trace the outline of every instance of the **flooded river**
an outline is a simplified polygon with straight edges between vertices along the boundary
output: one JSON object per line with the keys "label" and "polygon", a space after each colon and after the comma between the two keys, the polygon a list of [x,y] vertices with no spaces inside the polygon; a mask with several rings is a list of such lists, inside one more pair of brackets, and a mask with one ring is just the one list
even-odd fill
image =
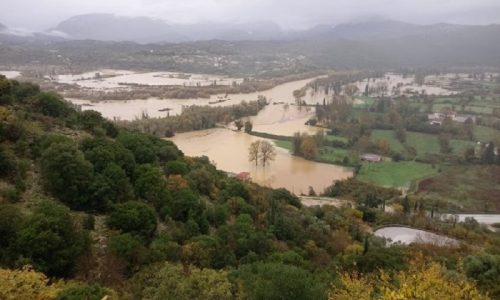
{"label": "flooded river", "polygon": [[317,127],[305,125],[306,122],[315,115],[314,109],[307,107],[300,107],[293,105],[280,105],[269,105],[259,112],[257,116],[251,118],[253,125],[253,131],[286,136],[292,136],[297,132],[305,132],[310,134],[314,134],[323,129]]}
{"label": "flooded river", "polygon": [[249,172],[254,182],[275,188],[285,188],[296,194],[307,193],[310,185],[317,192],[321,192],[334,181],[347,178],[352,176],[352,172],[348,169],[338,166],[308,161],[291,155],[285,149],[276,148],[277,154],[274,162],[264,168],[260,165],[256,167],[254,163],[250,163],[248,159],[248,148],[253,141],[262,139],[243,133],[221,128],[186,133],[175,136],[172,140],[187,156],[207,156],[219,169],[234,173]]}
{"label": "flooded river", "polygon": [[174,72],[155,72],[139,73],[123,70],[101,70],[97,71],[74,75],[59,75],[49,78],[60,83],[77,85],[83,88],[98,90],[107,90],[126,89],[133,85],[168,86],[189,86],[194,87],[198,86],[223,85],[240,84],[244,80],[240,78],[233,78],[222,76],[203,74],[176,73]]}
{"label": "flooded river", "polygon": [[[238,104],[244,101],[258,100],[259,95],[265,96],[270,103],[277,102],[291,104],[296,103],[292,92],[302,88],[316,78],[294,81],[279,85],[269,90],[245,94],[231,94],[227,96],[223,94],[213,95],[209,98],[173,99],[165,99],[151,98],[143,100],[118,100],[94,101],[68,98],[69,101],[82,106],[83,110],[95,110],[101,112],[104,117],[111,119],[118,118],[122,120],[133,120],[141,117],[144,112],[150,117],[164,117],[168,115],[176,115],[181,113],[184,106],[199,105],[225,106]],[[103,75],[114,76],[103,80],[91,79],[84,79],[95,75],[91,73],[79,75],[60,75],[58,81],[96,89],[109,89],[119,87],[121,81],[136,83],[156,85],[169,84],[180,84],[190,81],[203,80],[207,83],[213,80],[219,80],[221,83],[238,80],[233,78],[221,78],[210,75],[203,75],[189,74],[189,79],[177,78],[172,78],[168,76],[181,76],[178,74],[163,72],[137,74],[129,71],[115,71],[111,74],[103,73]],[[448,95],[454,92],[435,85],[427,84],[421,86],[415,85],[413,76],[404,77],[398,74],[388,73],[384,78],[370,79],[369,86],[374,87],[381,84],[387,85],[387,94],[392,95],[399,84],[400,92],[410,91],[419,92],[425,91],[427,94]],[[316,92],[309,88],[303,100],[308,104],[328,102],[331,96],[322,89]],[[361,94],[364,90],[368,80],[364,80],[356,83]],[[304,114],[302,121],[307,121],[313,112],[308,115]],[[222,98],[227,100],[223,102],[210,104]],[[268,121],[261,123],[259,119],[259,125],[269,125]]]}
{"label": "flooded river", "polygon": [[[111,119],[118,118],[122,120],[133,120],[140,117],[143,113],[147,113],[151,117],[163,117],[167,116],[167,112],[159,110],[170,109],[168,115],[176,115],[181,113],[183,106],[200,105],[210,105],[209,102],[217,101],[221,97],[226,97],[221,94],[219,95],[214,95],[209,98],[175,99],[164,99],[152,98],[144,100],[117,100],[93,102],[89,100],[76,99],[66,98],[71,102],[82,106],[82,110],[95,110],[101,113],[105,117]],[[238,104],[244,101],[250,101],[257,100],[260,95],[265,96],[269,102],[275,102],[294,103],[295,101],[292,95],[293,91],[301,88],[314,79],[314,78],[309,79],[294,81],[279,85],[269,90],[246,94],[228,94],[227,101],[211,105],[213,106],[225,106]]]}
{"label": "flooded river", "polygon": [[[316,192],[321,192],[336,180],[352,177],[352,171],[342,167],[309,161],[293,156],[286,150],[276,147],[277,155],[275,161],[266,167],[256,166],[248,161],[248,150],[250,143],[261,138],[254,137],[242,132],[235,132],[229,129],[220,128],[208,130],[179,134],[172,139],[175,143],[187,156],[207,156],[221,170],[234,173],[249,172],[253,181],[263,185],[278,188],[283,187],[297,194],[307,193],[310,185]],[[319,129],[304,124],[314,115],[314,108],[301,108],[294,105],[293,91],[302,88],[314,78],[282,84],[265,91],[247,94],[232,94],[227,96],[229,100],[212,105],[222,106],[238,104],[244,101],[258,100],[259,95],[265,96],[270,104],[266,107],[256,116],[250,118],[254,125],[253,130],[257,132],[291,136],[298,131],[312,133],[316,133]],[[215,95],[208,99],[154,99],[140,100],[91,102],[86,100],[68,99],[77,104],[82,105],[83,110],[97,110],[109,119],[118,118],[124,120],[131,120],[137,118],[144,112],[151,117],[157,117],[166,116],[167,112],[159,112],[159,109],[171,108],[170,115],[180,114],[184,105],[206,105],[223,95]]]}
{"label": "flooded river", "polygon": [[[344,179],[352,176],[352,171],[343,167],[309,161],[293,156],[286,150],[277,147],[276,160],[266,167],[256,166],[248,161],[248,149],[250,144],[259,138],[240,132],[235,132],[229,129],[220,128],[176,135],[173,140],[182,151],[190,156],[207,156],[219,169],[234,173],[249,172],[254,182],[276,188],[284,187],[297,194],[307,193],[310,185],[317,193],[322,191],[336,180]],[[304,124],[314,115],[314,108],[297,107],[292,92],[302,88],[316,78],[312,78],[281,84],[269,90],[247,94],[216,95],[206,99],[161,99],[151,98],[146,100],[110,101],[92,102],[87,100],[69,99],[73,102],[82,106],[83,110],[92,109],[100,112],[106,117],[112,119],[132,120],[140,117],[144,112],[151,117],[164,117],[168,114],[159,110],[170,109],[169,115],[180,114],[184,106],[197,105],[209,105],[221,98],[227,99],[226,101],[210,105],[217,106],[224,106],[238,104],[244,101],[257,100],[260,95],[265,96],[270,104],[266,107],[256,116],[250,118],[253,123],[253,131],[279,135],[291,136],[298,131],[313,134],[321,130]],[[176,80],[188,80],[184,78],[171,78],[169,73],[158,73],[136,74],[124,71],[116,74],[102,74],[113,76],[97,84],[107,84],[111,87],[115,86],[121,81],[127,78],[136,83],[164,84],[166,82],[172,83]],[[383,79],[377,79],[388,84],[390,90],[399,83],[407,88],[412,86],[414,78],[404,78],[400,75],[390,74]],[[308,104],[322,103],[324,99],[330,97],[323,92],[313,93],[310,88],[304,100]],[[65,80],[74,81],[80,84],[92,84],[92,80],[84,77],[78,78],[62,78]],[[364,90],[365,82],[358,82],[360,91]],[[437,92],[445,92],[427,90],[428,93]],[[142,80],[137,76],[145,76]]]}
{"label": "flooded river", "polygon": [[18,77],[22,74],[20,72],[16,71],[0,71],[0,75],[4,75],[5,76],[9,79],[13,79]]}

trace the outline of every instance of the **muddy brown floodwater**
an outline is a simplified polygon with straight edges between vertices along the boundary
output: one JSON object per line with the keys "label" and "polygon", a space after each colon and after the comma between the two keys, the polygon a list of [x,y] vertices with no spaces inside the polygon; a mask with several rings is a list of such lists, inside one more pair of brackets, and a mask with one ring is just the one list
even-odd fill
{"label": "muddy brown floodwater", "polygon": [[314,134],[322,130],[321,128],[305,125],[306,122],[315,115],[314,109],[309,107],[300,107],[292,105],[269,105],[262,109],[257,116],[251,118],[253,125],[253,131],[285,136],[292,136],[297,132],[305,132],[310,134]]}
{"label": "muddy brown floodwater", "polygon": [[[171,140],[188,156],[207,156],[216,165],[218,169],[233,173],[250,172],[253,181],[263,185],[278,188],[283,187],[297,194],[308,193],[310,185],[317,193],[322,191],[336,180],[345,179],[353,175],[351,170],[343,167],[309,161],[293,156],[286,150],[276,147],[277,155],[275,161],[266,167],[256,166],[248,161],[248,149],[251,143],[259,138],[240,132],[236,132],[225,127],[208,130],[178,134]],[[271,104],[266,107],[256,116],[251,118],[254,125],[253,131],[279,135],[291,136],[296,132],[307,132],[312,134],[322,130],[305,124],[314,114],[314,108],[298,107],[294,105],[293,91],[302,88],[314,78],[281,84],[270,90],[248,94],[232,94],[227,96],[227,101],[213,105],[221,106],[238,104],[244,101],[257,100],[259,95],[265,96]],[[152,117],[166,116],[166,112],[158,112],[164,108],[171,108],[170,115],[180,114],[184,105],[208,105],[208,102],[218,99],[221,95],[216,95],[208,99],[157,99],[118,101],[104,101],[93,103],[86,100],[68,99],[77,104],[83,105],[82,110],[90,109],[100,111],[107,119],[119,118],[123,120],[130,120],[140,116],[143,111],[148,113]],[[284,104],[272,104],[279,102]]]}
{"label": "muddy brown floodwater", "polygon": [[187,156],[207,156],[219,169],[233,173],[250,172],[253,181],[262,185],[277,188],[285,188],[296,194],[307,193],[310,185],[317,192],[321,192],[335,181],[347,178],[352,176],[352,171],[343,167],[309,161],[290,155],[286,150],[276,147],[277,154],[275,160],[265,167],[258,166],[248,161],[248,148],[253,141],[262,139],[247,134],[243,132],[236,132],[232,130],[223,128],[186,133],[175,136],[172,140]]}
{"label": "muddy brown floodwater", "polygon": [[[153,86],[157,85],[170,86],[208,86],[213,84],[222,85],[231,85],[234,83],[240,83],[244,80],[240,78],[234,78],[223,76],[204,74],[177,73],[173,72],[154,72],[140,73],[124,70],[111,70],[102,70],[75,75],[71,74],[54,76],[54,78],[48,77],[50,79],[60,83],[71,84],[75,84],[81,87],[96,90],[108,90],[127,89],[132,85],[136,84]],[[99,77],[95,77],[98,73]]]}
{"label": "muddy brown floodwater", "polygon": [[124,120],[133,120],[140,117],[144,111],[151,117],[163,117],[167,116],[167,112],[159,111],[167,108],[170,109],[168,115],[176,115],[181,113],[183,106],[200,105],[209,105],[209,102],[214,102],[223,97],[226,101],[211,105],[212,106],[225,106],[239,104],[243,101],[253,101],[258,99],[259,95],[265,96],[269,102],[277,102],[294,103],[294,99],[292,95],[293,91],[301,88],[314,79],[314,78],[309,79],[294,81],[279,85],[269,90],[246,94],[234,94],[226,95],[214,95],[209,98],[175,99],[165,99],[151,98],[143,100],[114,100],[94,102],[89,100],[66,98],[71,102],[82,106],[82,110],[95,110],[101,113],[105,117],[110,119],[117,118]]}

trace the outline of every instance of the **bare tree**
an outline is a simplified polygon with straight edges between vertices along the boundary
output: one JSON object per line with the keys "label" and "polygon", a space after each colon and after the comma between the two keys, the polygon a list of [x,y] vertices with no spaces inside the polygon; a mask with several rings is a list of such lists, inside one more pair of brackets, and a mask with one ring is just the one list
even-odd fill
{"label": "bare tree", "polygon": [[251,162],[255,162],[256,167],[258,164],[260,152],[260,147],[261,141],[259,140],[257,140],[250,145],[249,150],[249,161]]}
{"label": "bare tree", "polygon": [[276,155],[275,147],[267,141],[261,141],[260,144],[260,159],[264,167],[269,161],[273,161],[275,159]]}

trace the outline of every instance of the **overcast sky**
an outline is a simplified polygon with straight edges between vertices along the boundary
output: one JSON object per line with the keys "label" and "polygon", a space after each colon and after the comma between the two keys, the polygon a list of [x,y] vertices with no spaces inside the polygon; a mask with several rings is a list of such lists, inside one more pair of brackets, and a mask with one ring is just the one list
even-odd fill
{"label": "overcast sky", "polygon": [[344,22],[359,21],[376,18],[383,18],[424,24],[442,22],[466,24],[479,24],[500,23],[500,0],[0,0],[0,22],[11,27],[33,30],[43,30],[54,26],[59,22],[74,15],[90,13],[111,13],[130,16],[150,16],[174,22],[187,23],[202,21],[232,21],[239,22],[271,20],[286,28],[305,28],[320,24],[336,24]]}

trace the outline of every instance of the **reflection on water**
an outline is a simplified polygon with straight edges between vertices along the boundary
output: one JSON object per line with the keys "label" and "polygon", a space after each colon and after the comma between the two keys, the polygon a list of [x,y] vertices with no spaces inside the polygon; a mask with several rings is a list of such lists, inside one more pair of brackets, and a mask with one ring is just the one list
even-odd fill
{"label": "reflection on water", "polygon": [[237,173],[244,172],[250,172],[253,181],[263,185],[275,188],[283,187],[297,194],[308,192],[309,186],[313,187],[316,192],[321,192],[336,180],[344,179],[352,176],[352,172],[345,168],[338,166],[313,162],[292,156],[284,149],[276,148],[277,154],[275,161],[264,168],[248,161],[248,147],[254,141],[260,139],[242,132],[237,132],[226,129],[219,128],[195,132],[191,132],[177,135],[171,140],[188,156],[207,156],[221,170]]}

